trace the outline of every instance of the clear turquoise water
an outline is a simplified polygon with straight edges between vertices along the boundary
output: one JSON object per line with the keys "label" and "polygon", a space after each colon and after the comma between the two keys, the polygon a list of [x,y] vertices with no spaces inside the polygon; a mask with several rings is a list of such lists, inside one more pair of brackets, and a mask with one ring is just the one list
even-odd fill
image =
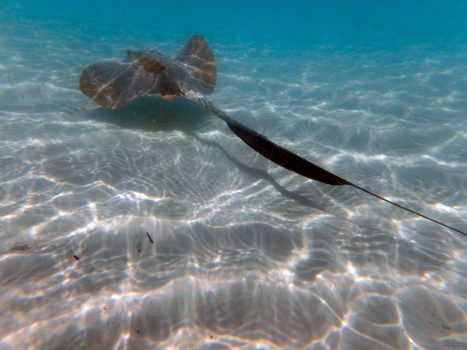
{"label": "clear turquoise water", "polygon": [[463,1],[302,1],[234,2],[220,5],[215,1],[168,2],[136,1],[86,1],[0,2],[0,349],[81,349],[191,349],[464,349],[467,345],[467,240],[455,233],[346,187],[335,188],[294,175],[257,155],[234,136],[223,123],[188,101],[145,98],[115,113],[101,109],[78,91],[80,70],[94,61],[123,57],[127,48],[155,48],[173,56],[192,33],[205,35],[218,61],[218,84],[211,99],[219,108],[285,147],[351,181],[466,232],[467,228],[467,4]]}

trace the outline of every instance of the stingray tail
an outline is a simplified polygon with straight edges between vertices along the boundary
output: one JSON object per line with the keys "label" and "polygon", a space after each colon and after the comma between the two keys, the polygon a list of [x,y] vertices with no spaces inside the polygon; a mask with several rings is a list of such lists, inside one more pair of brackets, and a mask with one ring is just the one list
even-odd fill
{"label": "stingray tail", "polygon": [[195,94],[188,94],[187,97],[191,98],[202,105],[211,112],[226,122],[229,128],[244,142],[253,149],[268,159],[281,166],[298,174],[311,179],[332,185],[352,185],[348,181],[337,176],[314,164],[282,147],[274,143],[264,136],[256,132],[234,120],[203,97]]}
{"label": "stingray tail", "polygon": [[404,210],[435,223],[452,230],[461,234],[467,236],[467,233],[466,233],[446,224],[415,211],[411,209],[394,202],[387,199],[361,187],[352,183],[348,184],[370,195]]}
{"label": "stingray tail", "polygon": [[241,139],[249,146],[268,159],[285,168],[305,177],[331,185],[352,185],[347,181],[337,176],[297,155],[274,143],[262,135],[233,120],[227,121],[227,123],[229,128]]}
{"label": "stingray tail", "polygon": [[200,92],[204,94],[211,94],[215,86],[217,77],[217,69],[214,56],[206,40],[201,36],[197,35],[193,35],[188,41],[178,54],[175,59],[184,64],[189,68],[193,77],[202,84],[202,88]]}
{"label": "stingray tail", "polygon": [[352,183],[318,166],[274,143],[264,136],[252,130],[231,118],[225,113],[216,107],[207,100],[201,96],[191,95],[187,96],[199,103],[221,119],[225,121],[230,129],[244,142],[249,146],[268,159],[285,168],[305,177],[331,185],[348,185],[353,187],[370,195],[404,210],[459,233],[467,237],[467,233],[401,205]]}

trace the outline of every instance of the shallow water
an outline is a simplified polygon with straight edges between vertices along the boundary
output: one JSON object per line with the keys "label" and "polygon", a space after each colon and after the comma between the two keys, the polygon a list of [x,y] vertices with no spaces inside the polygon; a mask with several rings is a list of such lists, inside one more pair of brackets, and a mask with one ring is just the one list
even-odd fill
{"label": "shallow water", "polygon": [[[444,13],[430,2],[417,23],[371,7],[364,13],[334,10],[320,2],[310,15],[321,22],[308,25],[306,13],[280,4],[259,13],[260,5],[249,7],[244,19],[240,9],[219,9],[182,3],[188,10],[173,16],[178,6],[162,7],[157,21],[148,21],[159,9],[154,4],[147,13],[138,7],[143,2],[114,6],[107,14],[105,6],[79,1],[69,5],[49,1],[46,6],[26,2],[0,5],[0,292],[0,349],[143,349],[166,348],[227,349],[461,349],[467,347],[467,240],[458,234],[347,187],[332,187],[292,174],[256,154],[232,134],[225,124],[189,101],[143,98],[116,112],[104,110],[82,95],[78,88],[79,73],[85,66],[98,60],[123,57],[127,48],[153,48],[174,55],[192,32],[206,35],[218,62],[218,83],[211,101],[239,121],[268,136],[272,140],[348,180],[459,229],[467,232],[467,52],[465,42],[466,9],[454,0]],[[417,10],[405,8],[409,15]],[[232,16],[218,16],[224,11]]]}

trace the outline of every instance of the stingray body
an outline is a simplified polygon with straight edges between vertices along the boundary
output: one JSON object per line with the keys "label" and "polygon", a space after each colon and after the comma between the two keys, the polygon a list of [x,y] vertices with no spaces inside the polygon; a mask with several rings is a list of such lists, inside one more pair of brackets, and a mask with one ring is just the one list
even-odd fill
{"label": "stingray body", "polygon": [[185,95],[186,91],[203,95],[211,94],[215,86],[217,73],[214,57],[206,41],[200,36],[193,36],[186,45],[174,59],[165,56],[155,50],[141,51],[127,51],[127,57],[121,62],[112,61],[95,63],[89,66],[82,72],[80,80],[80,88],[83,93],[105,108],[116,109],[128,103],[139,96],[150,95],[160,95],[168,99],[177,96]]}
{"label": "stingray body", "polygon": [[345,185],[352,186],[372,196],[466,236],[466,233],[446,224],[417,212],[385,198],[336,175],[316,165],[273,142],[266,137],[243,125],[229,116],[210,102],[205,96],[212,93],[216,83],[217,71],[214,55],[203,37],[193,35],[175,58],[169,58],[154,50],[144,51],[128,51],[125,59],[120,62],[112,61],[95,63],[85,68],[80,77],[80,89],[87,96],[105,108],[116,109],[123,106],[139,96],[150,95],[160,95],[166,99],[170,99],[177,96],[183,96],[196,102],[227,123],[228,127],[244,142],[253,149],[275,163],[287,169],[310,179],[336,186]]}

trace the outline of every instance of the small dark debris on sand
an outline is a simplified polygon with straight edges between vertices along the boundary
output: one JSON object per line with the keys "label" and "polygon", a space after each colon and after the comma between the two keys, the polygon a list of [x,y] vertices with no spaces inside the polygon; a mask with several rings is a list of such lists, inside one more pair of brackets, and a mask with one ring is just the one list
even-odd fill
{"label": "small dark debris on sand", "polygon": [[146,234],[152,245],[153,243],[154,245],[154,242],[152,238],[148,232],[146,232]]}
{"label": "small dark debris on sand", "polygon": [[30,248],[27,244],[23,243],[20,243],[15,245],[8,251],[13,252],[23,252],[30,249]]}
{"label": "small dark debris on sand", "polygon": [[73,259],[74,257],[77,261],[80,260],[80,257],[76,255],[73,255]]}

